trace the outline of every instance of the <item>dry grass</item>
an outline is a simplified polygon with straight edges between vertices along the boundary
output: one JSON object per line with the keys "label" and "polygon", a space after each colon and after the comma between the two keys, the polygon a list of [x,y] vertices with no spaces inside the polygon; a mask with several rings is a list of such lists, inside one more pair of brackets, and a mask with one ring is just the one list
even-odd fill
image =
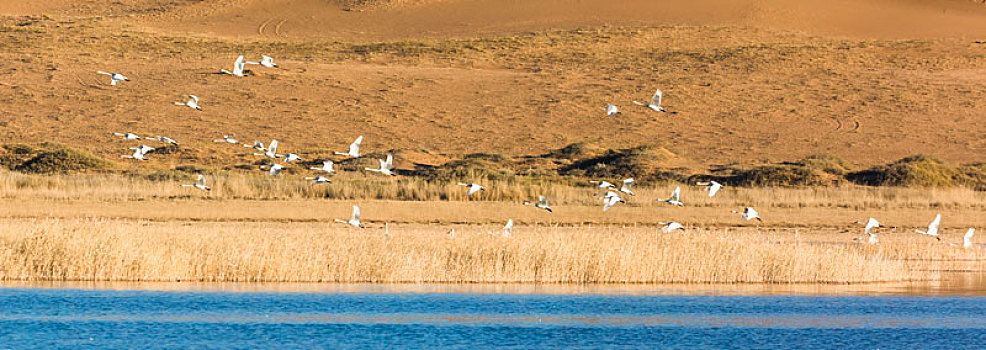
{"label": "dry grass", "polygon": [[[275,200],[318,199],[356,200],[445,201],[498,201],[517,202],[546,195],[553,205],[596,205],[600,202],[593,196],[598,192],[585,181],[575,181],[570,185],[548,180],[522,179],[476,181],[489,189],[471,197],[466,197],[464,189],[453,182],[433,181],[417,178],[389,178],[356,174],[344,174],[333,178],[334,184],[314,185],[298,177],[254,175],[220,173],[206,176],[213,191],[207,193],[180,187],[182,183],[194,183],[194,173],[175,173],[170,176],[155,176],[100,174],[39,176],[0,171],[0,197],[10,199],[57,200],[138,201],[170,199]],[[683,184],[681,197],[688,207],[727,207],[746,206],[788,208],[843,208],[855,210],[905,208],[963,209],[986,209],[986,193],[966,188],[917,189],[901,188],[881,188],[854,186],[794,188],[727,188],[710,200],[700,187]],[[653,205],[655,200],[666,198],[677,183],[644,183],[634,189],[636,196],[628,197],[632,205]]]}
{"label": "dry grass", "polygon": [[962,250],[938,243],[932,251],[927,241],[890,242],[875,246],[827,242],[808,233],[778,232],[763,233],[752,230],[693,230],[687,233],[661,234],[652,229],[517,227],[510,238],[486,233],[499,231],[497,227],[459,226],[453,239],[446,234],[447,228],[421,226],[391,227],[392,238],[386,238],[381,229],[356,230],[323,224],[187,223],[155,223],[96,219],[76,220],[11,221],[0,227],[0,280],[22,280],[321,282],[561,283],[747,283],[839,283],[936,279],[936,267],[923,260],[928,253],[953,259],[986,259],[983,249]]}

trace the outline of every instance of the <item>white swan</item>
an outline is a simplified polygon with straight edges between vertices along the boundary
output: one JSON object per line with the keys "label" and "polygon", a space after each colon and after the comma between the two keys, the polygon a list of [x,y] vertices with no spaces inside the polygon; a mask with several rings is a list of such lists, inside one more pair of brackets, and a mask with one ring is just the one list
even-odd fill
{"label": "white swan", "polygon": [[331,180],[322,176],[317,176],[315,177],[305,177],[306,180],[311,180],[313,181],[313,185],[316,184],[329,183],[333,182]]}
{"label": "white swan", "polygon": [[180,145],[174,140],[168,137],[164,136],[157,136],[153,138],[149,138],[163,143],[165,143],[172,144],[176,146]]}
{"label": "white swan", "polygon": [[760,222],[764,222],[759,216],[758,212],[754,208],[750,207],[745,207],[742,213],[735,211],[732,212],[735,214],[741,214],[741,218],[743,221],[747,221],[756,219]]}
{"label": "white swan", "polygon": [[620,187],[619,192],[622,192],[628,194],[632,196],[636,194],[631,190],[631,186],[635,183],[633,178],[627,178],[629,179],[624,179],[622,182],[622,186]]}
{"label": "white swan", "polygon": [[723,186],[723,185],[715,181],[709,181],[707,182],[698,182],[697,185],[701,186],[705,186],[704,190],[709,192],[708,197],[710,198],[714,196]]}
{"label": "white swan", "polygon": [[538,201],[534,203],[527,201],[523,202],[523,205],[531,206],[537,208],[543,209],[549,212],[553,212],[552,208],[549,207],[547,201],[546,197],[542,195],[538,195]]}
{"label": "white swan", "polygon": [[206,186],[206,181],[205,177],[201,174],[198,174],[196,183],[194,184],[184,184],[180,186],[185,187],[192,187],[205,191],[210,191],[211,189],[210,187]]}
{"label": "white swan", "polygon": [[636,104],[650,109],[659,112],[666,112],[666,110],[661,106],[662,94],[661,90],[657,89],[655,93],[652,97],[649,103],[644,103],[636,101],[632,101]]}
{"label": "white swan", "polygon": [[358,158],[359,156],[360,145],[363,139],[361,134],[354,142],[350,144],[348,152],[334,152],[334,154],[339,155],[345,155],[354,158]]}
{"label": "white swan", "polygon": [[130,147],[129,149],[133,150],[137,150],[141,152],[142,154],[146,154],[150,152],[155,150],[155,148],[144,145],[140,145],[139,147]]}
{"label": "white swan", "polygon": [[685,227],[681,224],[676,222],[667,222],[669,223],[660,222],[659,224],[665,225],[660,230],[665,233],[670,233],[676,230],[680,230],[684,231]]}
{"label": "white swan", "polygon": [[365,170],[369,171],[378,172],[385,175],[393,176],[396,175],[392,172],[393,166],[393,158],[391,154],[388,154],[386,160],[378,159],[379,163],[379,169],[365,168]]}
{"label": "white swan", "polygon": [[281,155],[276,154],[276,150],[278,146],[278,141],[276,140],[272,140],[268,146],[264,153],[254,153],[254,155],[262,156],[266,156],[270,158],[277,158]]}
{"label": "white swan", "polygon": [[880,223],[875,219],[871,217],[867,222],[864,228],[864,233],[867,235],[872,235],[872,234],[871,230],[878,227],[881,227]]}
{"label": "white swan", "polygon": [[286,163],[290,163],[294,161],[301,160],[302,160],[302,158],[296,154],[290,153],[284,155],[284,157],[283,161]]}
{"label": "white swan", "polygon": [[334,221],[340,223],[347,224],[354,227],[363,228],[363,226],[360,221],[360,210],[358,206],[354,205],[353,206],[351,218],[348,221],[339,219],[335,219]]}
{"label": "white swan", "polygon": [[940,212],[928,225],[926,231],[916,230],[915,231],[920,234],[927,235],[934,237],[938,240],[942,240],[939,234],[939,229],[941,218]]}
{"label": "white swan", "polygon": [[467,194],[465,195],[470,196],[480,191],[484,190],[486,189],[482,186],[478,184],[472,183],[467,184],[465,183],[458,183],[458,186],[463,186],[468,188]]}
{"label": "white swan", "polygon": [[213,142],[218,143],[224,143],[235,144],[239,143],[239,141],[235,139],[234,139],[228,135],[223,135],[223,138],[219,139],[214,139]]}
{"label": "white swan", "polygon": [[221,69],[220,73],[227,74],[242,77],[244,76],[244,70],[245,66],[244,61],[244,56],[240,54],[234,62],[233,71],[228,71],[224,69]]}
{"label": "white swan", "polygon": [[199,103],[199,99],[197,96],[193,95],[188,95],[190,99],[186,102],[174,102],[175,105],[182,106],[186,106],[193,109],[201,111],[203,109],[197,104]]}
{"label": "white swan", "polygon": [[267,149],[261,141],[257,141],[255,140],[252,146],[244,143],[243,146],[247,148],[251,148],[258,151],[262,152],[266,152],[268,150]]}
{"label": "white swan", "polygon": [[278,175],[283,169],[283,166],[279,164],[270,164],[269,167],[268,173],[270,176],[274,176]]}
{"label": "white swan", "polygon": [[880,223],[875,219],[871,217],[867,222],[864,228],[864,232],[868,237],[868,244],[874,244],[878,243],[877,235],[871,231],[875,228],[881,227]]}
{"label": "white swan", "polygon": [[155,149],[146,145],[142,145],[139,147],[134,147],[128,148],[134,150],[134,153],[131,155],[121,155],[121,158],[133,159],[142,161],[148,159],[144,156],[151,151]]}
{"label": "white swan", "polygon": [[975,230],[975,228],[969,228],[969,229],[965,234],[963,238],[963,248],[968,248],[972,247],[972,238],[974,234]]}
{"label": "white swan", "polygon": [[672,193],[671,194],[670,198],[663,200],[659,200],[661,201],[670,204],[674,206],[683,206],[683,204],[680,200],[680,193],[681,189],[680,186],[676,186]]}
{"label": "white swan", "polygon": [[514,223],[512,219],[508,219],[508,221],[503,228],[503,235],[506,237],[510,237],[512,233],[512,230]]}
{"label": "white swan", "polygon": [[321,167],[310,167],[311,170],[323,171],[327,173],[334,173],[335,171],[333,168],[334,163],[330,160],[326,160],[328,161],[323,161],[323,166]]}
{"label": "white swan", "polygon": [[129,133],[114,133],[115,136],[121,137],[125,140],[138,140],[142,138],[135,134],[131,133],[127,132]]}
{"label": "white swan", "polygon": [[269,56],[265,55],[261,55],[262,59],[258,62],[254,61],[250,62],[246,62],[246,64],[261,65],[268,68],[279,68],[279,67],[276,63],[275,65],[273,58]]}
{"label": "white swan", "polygon": [[612,104],[607,104],[607,107],[603,109],[606,111],[607,117],[611,118],[617,114],[621,113],[620,112],[616,106]]}
{"label": "white swan", "polygon": [[626,203],[616,192],[608,191],[602,198],[604,203],[603,210],[604,212],[610,209],[618,203]]}
{"label": "white swan", "polygon": [[607,181],[603,180],[600,180],[596,181],[589,181],[590,183],[598,185],[597,186],[597,190],[607,190],[611,188],[615,188],[615,185]]}
{"label": "white swan", "polygon": [[101,71],[96,72],[99,74],[107,75],[111,77],[110,85],[113,86],[118,85],[116,84],[120,81],[130,81],[130,79],[123,75],[118,73],[112,73]]}
{"label": "white swan", "polygon": [[135,152],[131,155],[121,155],[121,158],[125,158],[138,160],[143,161],[143,160],[147,160],[144,156],[144,154],[139,150],[135,150]]}

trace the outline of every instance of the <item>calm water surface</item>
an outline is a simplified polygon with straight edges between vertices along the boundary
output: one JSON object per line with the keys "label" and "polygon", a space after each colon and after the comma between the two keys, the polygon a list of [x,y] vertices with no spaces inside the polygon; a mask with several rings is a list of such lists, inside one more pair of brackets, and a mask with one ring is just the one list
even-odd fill
{"label": "calm water surface", "polygon": [[360,286],[289,292],[245,288],[241,290],[198,288],[119,289],[9,285],[0,288],[0,349],[39,348],[100,349],[108,348],[241,349],[272,348],[286,349],[501,348],[731,348],[982,349],[986,344],[986,298],[978,294],[934,294],[922,296],[839,293],[832,295],[798,292],[761,295],[740,292],[683,294],[680,290],[587,289],[471,288]]}

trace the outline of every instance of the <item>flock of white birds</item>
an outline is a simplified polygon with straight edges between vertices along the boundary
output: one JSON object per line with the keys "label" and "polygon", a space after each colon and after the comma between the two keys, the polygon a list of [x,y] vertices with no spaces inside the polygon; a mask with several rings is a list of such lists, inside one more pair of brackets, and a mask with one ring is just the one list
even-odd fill
{"label": "flock of white birds", "polygon": [[[244,143],[243,146],[259,152],[254,154],[272,159],[271,164],[261,166],[271,176],[276,176],[284,169],[284,165],[275,162],[280,158],[286,165],[303,159],[294,153],[277,154],[278,140],[273,140],[265,147],[261,141],[254,141],[252,145]],[[605,192],[599,195],[603,205],[602,210],[607,211],[620,203],[626,203],[621,194],[633,196],[632,186],[634,182],[633,178],[623,179],[619,188],[612,183],[604,180],[590,181],[596,189]],[[269,55],[261,55],[261,61],[245,61],[245,56],[241,55],[235,59],[232,70],[221,69],[219,73],[244,78],[246,64],[257,65],[269,68],[280,68]],[[379,168],[365,168],[365,170],[395,177],[392,154],[388,154],[386,159],[378,159]],[[633,101],[633,103],[657,112],[668,112],[661,106],[663,93],[658,88],[648,103]],[[152,140],[168,144],[179,145],[176,141],[165,136],[143,137],[129,133],[113,133],[125,140]],[[141,161],[147,160],[146,155],[156,149],[152,146],[140,145],[136,147],[130,147],[134,152],[120,157]],[[869,218],[864,227],[864,234],[868,236],[867,242],[871,244],[879,243],[874,230],[882,226],[875,218]],[[939,231],[942,214],[938,214],[928,225],[926,230],[916,230],[917,233],[941,239]],[[334,154],[352,158],[359,158],[363,136],[359,135],[350,145],[346,152],[334,152]],[[354,204],[349,220],[336,219],[333,221],[355,227],[362,228],[360,208]],[[734,214],[739,214],[742,221],[764,221],[753,207],[747,207],[740,211],[733,211]],[[659,201],[678,207],[683,207],[680,186],[676,186],[668,198]],[[724,186],[715,181],[696,183],[708,192],[708,197],[713,198]],[[186,107],[201,111],[198,96],[189,94],[186,102],[174,102],[175,105]],[[540,196],[536,202],[524,201],[524,205],[553,212],[545,196]],[[202,174],[198,174],[195,184],[182,184],[181,186],[207,191],[211,190]],[[109,76],[111,86],[131,80],[122,74],[99,71],[96,73]],[[661,231],[667,233],[685,229],[684,224],[673,222],[661,222]],[[466,195],[471,196],[487,188],[475,183],[457,183],[466,188]],[[308,169],[334,175],[334,163],[330,160],[326,160],[321,167],[312,167]],[[963,248],[972,248],[972,239],[975,229],[970,227],[963,237]],[[621,113],[616,105],[608,103],[604,110],[609,119]],[[304,178],[315,184],[325,184],[333,182],[328,178],[320,175]],[[216,143],[238,144],[241,142],[225,134],[221,139],[214,139]],[[513,220],[509,218],[503,229],[503,235],[509,237],[513,228]],[[449,235],[454,237],[454,230],[450,230]],[[389,225],[385,225],[389,238]]]}

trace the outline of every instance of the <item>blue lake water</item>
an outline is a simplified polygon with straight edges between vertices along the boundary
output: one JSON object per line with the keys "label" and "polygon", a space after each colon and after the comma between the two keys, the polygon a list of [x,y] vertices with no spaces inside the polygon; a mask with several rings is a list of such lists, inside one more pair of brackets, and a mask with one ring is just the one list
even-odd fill
{"label": "blue lake water", "polygon": [[177,291],[0,287],[0,349],[41,348],[100,349],[112,348],[127,349],[246,349],[269,348],[287,349],[504,348],[608,348],[732,348],[981,349],[986,347],[986,296],[736,295],[654,295],[590,293],[531,294],[524,291],[504,293],[366,290],[325,292],[240,292],[181,290]]}

